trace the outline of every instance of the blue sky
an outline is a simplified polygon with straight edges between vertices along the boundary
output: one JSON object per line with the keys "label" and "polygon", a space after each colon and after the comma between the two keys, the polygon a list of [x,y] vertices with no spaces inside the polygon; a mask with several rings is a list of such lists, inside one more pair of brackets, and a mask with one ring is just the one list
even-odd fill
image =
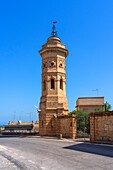
{"label": "blue sky", "polygon": [[57,20],[57,29],[58,35],[69,51],[69,55],[66,60],[67,64],[67,95],[69,106],[69,111],[75,110],[75,103],[78,97],[91,96],[97,96],[97,93],[93,90],[99,88],[98,96],[104,96],[106,101],[108,101],[113,107],[113,0],[59,0],[55,1],[49,0],[40,0],[42,1],[34,0],[0,0],[0,124],[7,123],[10,121],[16,121],[20,119],[23,121],[37,120],[37,113],[34,105],[39,105],[41,93],[41,58],[38,52],[43,44],[46,43],[48,37],[51,36],[52,21]]}

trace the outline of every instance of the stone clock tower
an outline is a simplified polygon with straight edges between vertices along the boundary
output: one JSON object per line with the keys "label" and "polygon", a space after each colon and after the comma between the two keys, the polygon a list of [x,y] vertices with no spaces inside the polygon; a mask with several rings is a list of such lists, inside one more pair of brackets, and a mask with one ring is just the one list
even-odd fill
{"label": "stone clock tower", "polygon": [[39,134],[42,135],[50,135],[52,136],[57,134],[58,130],[58,124],[56,120],[55,122],[55,118],[57,119],[58,116],[67,115],[68,115],[68,105],[66,95],[66,58],[68,54],[68,50],[66,49],[65,45],[61,43],[60,38],[57,37],[57,34],[55,26],[55,22],[53,22],[52,35],[52,36],[48,38],[47,42],[43,45],[41,50],[39,52],[42,58],[42,95],[40,100],[39,115]]}

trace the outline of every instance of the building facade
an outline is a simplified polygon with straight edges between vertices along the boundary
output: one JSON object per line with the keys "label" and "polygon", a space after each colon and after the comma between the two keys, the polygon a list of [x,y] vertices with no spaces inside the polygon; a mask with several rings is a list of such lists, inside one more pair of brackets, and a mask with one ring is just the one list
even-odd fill
{"label": "building facade", "polygon": [[[52,36],[48,38],[47,42],[43,45],[41,50],[39,52],[42,58],[42,95],[40,99],[39,114],[39,134],[42,135],[56,136],[57,134],[61,133],[61,129],[62,123],[61,119],[66,120],[67,118],[64,119],[64,116],[68,115],[68,104],[66,94],[66,58],[68,54],[68,50],[67,50],[65,45],[61,43],[61,39],[57,37],[57,34],[55,28],[55,24],[53,24]],[[71,118],[69,118],[68,124],[70,123],[71,125]]]}
{"label": "building facade", "polygon": [[104,105],[104,97],[80,97],[82,98],[78,98],[76,102],[76,110],[81,110],[89,112],[102,111],[104,111],[105,110]]}
{"label": "building facade", "polygon": [[23,122],[20,121],[16,122],[9,122],[4,128],[4,129],[3,133],[6,134],[13,134],[17,133],[18,134],[22,134],[27,133],[25,134],[31,133],[29,134],[34,133],[39,133],[39,122]]}

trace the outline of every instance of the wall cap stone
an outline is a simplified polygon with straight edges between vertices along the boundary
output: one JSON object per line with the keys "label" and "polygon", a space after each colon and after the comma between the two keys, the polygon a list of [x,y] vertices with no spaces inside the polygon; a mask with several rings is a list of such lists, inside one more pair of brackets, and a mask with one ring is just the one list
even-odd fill
{"label": "wall cap stone", "polygon": [[91,111],[90,116],[109,116],[113,115],[113,111],[108,111],[106,112],[92,112]]}
{"label": "wall cap stone", "polygon": [[68,115],[58,115],[58,118],[75,118],[77,116],[73,114],[71,115],[72,114]]}

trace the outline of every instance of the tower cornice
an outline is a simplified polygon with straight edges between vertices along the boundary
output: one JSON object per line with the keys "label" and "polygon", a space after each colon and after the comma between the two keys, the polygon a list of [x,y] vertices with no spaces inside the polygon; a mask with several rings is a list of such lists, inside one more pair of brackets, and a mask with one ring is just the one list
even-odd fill
{"label": "tower cornice", "polygon": [[65,53],[65,57],[67,57],[68,53],[68,50],[60,47],[47,47],[42,49],[39,51],[39,52],[41,56],[41,58],[43,54],[47,52],[55,52],[56,50],[57,54],[59,52]]}

